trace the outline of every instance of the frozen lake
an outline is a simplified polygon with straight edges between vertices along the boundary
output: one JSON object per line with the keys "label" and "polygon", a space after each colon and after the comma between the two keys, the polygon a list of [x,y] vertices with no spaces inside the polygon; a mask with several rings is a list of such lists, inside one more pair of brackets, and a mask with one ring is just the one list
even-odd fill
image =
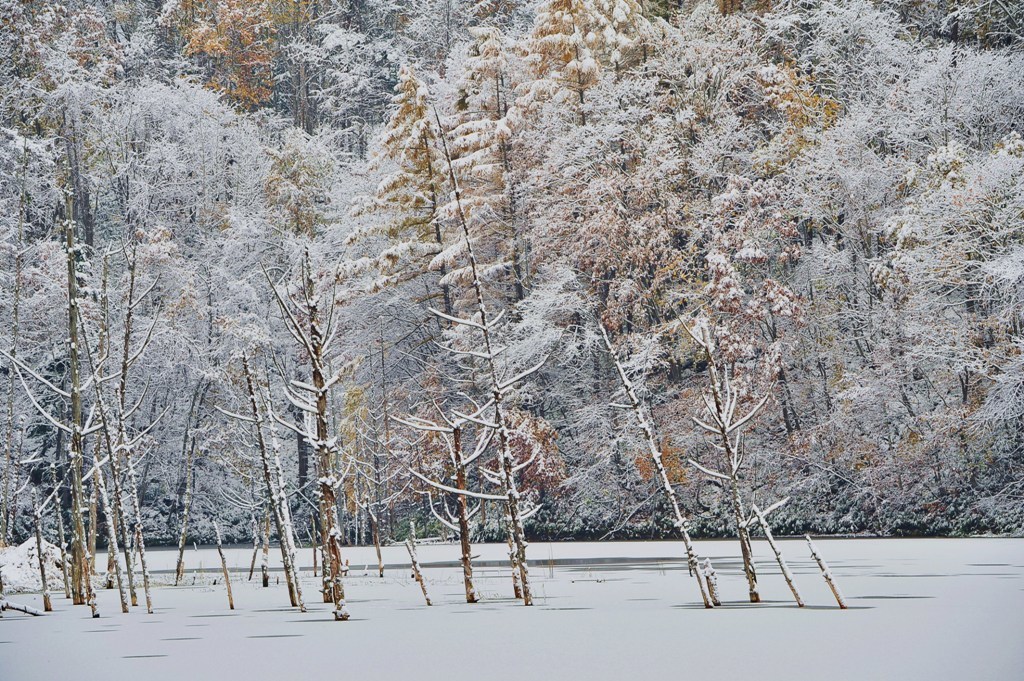
{"label": "frozen lake", "polygon": [[[143,607],[121,615],[115,591],[100,591],[101,619],[90,619],[88,607],[71,607],[61,594],[54,599],[55,613],[35,618],[8,611],[0,622],[0,677],[3,681],[241,679],[322,678],[448,680],[478,674],[489,681],[544,679],[735,678],[742,675],[758,681],[812,679],[872,681],[968,679],[1017,681],[1024,678],[1024,539],[823,539],[816,542],[845,593],[851,609],[840,612],[801,540],[781,541],[808,607],[797,609],[764,541],[754,541],[764,604],[749,605],[735,542],[700,541],[697,550],[714,561],[725,606],[706,612],[680,558],[683,546],[675,542],[531,544],[530,554],[536,606],[528,609],[512,601],[508,570],[498,566],[504,546],[478,545],[477,587],[486,600],[476,605],[465,604],[456,545],[419,547],[434,606],[425,607],[417,584],[410,579],[404,548],[385,548],[385,561],[392,566],[383,580],[377,577],[372,547],[346,550],[352,570],[346,584],[351,621],[336,624],[316,593],[309,549],[300,552],[308,614],[288,608],[284,585],[260,588],[258,575],[246,583],[251,548],[230,549],[236,610],[230,612],[222,584],[209,584],[220,572],[214,550],[187,551],[187,586],[154,589],[155,615],[147,615]],[[151,551],[153,570],[174,571],[174,551]],[[39,594],[20,594],[10,599],[42,608]]]}

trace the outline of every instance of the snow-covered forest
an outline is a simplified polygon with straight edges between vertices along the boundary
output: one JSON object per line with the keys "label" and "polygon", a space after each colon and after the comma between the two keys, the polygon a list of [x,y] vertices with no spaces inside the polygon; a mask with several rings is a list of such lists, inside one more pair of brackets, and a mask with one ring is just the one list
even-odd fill
{"label": "snow-covered forest", "polygon": [[752,601],[757,587],[749,557],[752,532],[903,535],[1021,533],[1024,524],[1024,4],[986,0],[683,0],[167,0],[0,0],[0,546],[42,536],[74,553],[72,587],[81,590],[88,557],[126,551],[128,577],[144,546],[223,542],[278,543],[293,604],[300,601],[296,547],[319,545],[324,594],[344,614],[342,547],[404,542],[411,534],[461,540],[467,600],[474,599],[469,541],[506,541],[522,598],[529,602],[528,539],[685,538],[691,567],[698,565],[690,537],[739,537]]}

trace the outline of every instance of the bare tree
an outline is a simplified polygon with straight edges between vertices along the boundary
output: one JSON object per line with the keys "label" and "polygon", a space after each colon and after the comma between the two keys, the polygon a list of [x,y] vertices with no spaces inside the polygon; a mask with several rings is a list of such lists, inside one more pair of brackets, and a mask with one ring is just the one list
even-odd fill
{"label": "bare tree", "polygon": [[[67,335],[70,382],[68,391],[63,390],[41,376],[12,354],[5,350],[0,351],[10,362],[33,406],[55,428],[69,436],[69,459],[72,506],[72,600],[75,605],[89,604],[94,616],[98,616],[92,584],[92,556],[89,550],[83,515],[90,510],[83,491],[83,438],[101,429],[101,425],[93,424],[91,416],[87,422],[83,420],[83,390],[89,386],[83,385],[79,352],[81,348],[77,261],[79,251],[75,241],[75,222],[71,215],[71,194],[65,190],[64,242],[67,270]],[[54,416],[41,405],[25,382],[25,372],[60,399],[70,403],[70,420],[65,422]]]}
{"label": "bare tree", "polygon": [[822,575],[828,585],[834,596],[840,609],[847,609],[848,607],[844,596],[834,578],[828,565],[821,556],[809,535],[805,535],[812,557],[818,565]]}
{"label": "bare tree", "polygon": [[741,547],[744,571],[747,580],[750,602],[755,603],[760,601],[755,567],[753,562],[748,520],[744,510],[741,494],[741,473],[747,460],[742,440],[742,431],[760,412],[771,397],[770,391],[760,399],[742,416],[736,415],[741,396],[731,381],[728,368],[720,369],[717,351],[706,324],[698,322],[693,328],[683,325],[691,337],[704,354],[707,364],[710,381],[710,395],[703,395],[703,402],[709,423],[693,417],[694,424],[713,437],[712,446],[723,455],[724,467],[715,471],[690,458],[689,463],[702,473],[727,485],[729,490],[733,514]]}
{"label": "bare tree", "polygon": [[[489,386],[492,421],[482,421],[481,425],[495,429],[498,439],[498,474],[506,500],[507,522],[512,545],[510,559],[519,573],[523,604],[529,606],[533,604],[526,551],[527,545],[523,523],[524,519],[521,507],[521,496],[515,476],[515,466],[505,402],[506,398],[522,380],[539,370],[543,362],[511,377],[504,374],[497,361],[503,352],[493,342],[504,313],[492,315],[486,303],[478,260],[474,248],[466,213],[462,205],[461,189],[455,173],[446,138],[443,132],[440,137],[453,194],[454,211],[462,234],[463,243],[469,264],[475,301],[474,319],[447,314],[432,308],[431,312],[440,318],[479,334],[480,346],[478,350],[460,351],[452,349],[454,353],[473,357],[483,361]],[[438,129],[442,129],[439,116],[435,113]]]}
{"label": "bare tree", "polygon": [[[277,439],[272,420],[268,424],[263,415],[269,407],[269,401],[257,388],[246,354],[242,353],[241,359],[250,414],[246,416],[219,409],[222,413],[235,419],[251,424],[255,433],[258,453],[269,506],[269,512],[274,521],[279,540],[286,581],[292,606],[305,611],[296,565],[296,550],[287,490],[281,463]],[[264,429],[269,424],[270,440],[269,446]]]}
{"label": "bare tree", "polygon": [[682,510],[677,494],[664,465],[661,449],[655,436],[655,432],[646,410],[613,347],[604,325],[598,322],[605,346],[615,365],[619,379],[628,400],[628,404],[613,403],[613,406],[632,411],[647,447],[647,451],[656,470],[660,489],[673,512],[673,523],[683,539],[689,572],[697,581],[705,608],[714,608],[714,599],[709,594],[707,581],[702,572],[702,568],[689,533],[689,522]]}
{"label": "bare tree", "polygon": [[320,541],[326,556],[322,578],[324,602],[334,602],[334,618],[341,622],[349,618],[345,603],[342,575],[341,541],[337,510],[337,489],[343,480],[336,469],[337,438],[331,436],[328,409],[328,394],[341,377],[341,372],[332,375],[328,367],[327,349],[332,342],[335,330],[333,324],[334,296],[327,303],[326,312],[322,311],[321,301],[314,282],[308,248],[300,265],[300,283],[297,297],[282,295],[264,268],[264,272],[290,334],[306,354],[310,365],[311,383],[293,380],[284,389],[285,395],[292,404],[308,416],[302,428],[272,413],[275,421],[313,444],[317,455],[319,486]]}
{"label": "bare tree", "polygon": [[[411,474],[437,492],[455,495],[456,511],[453,515],[444,506],[444,516],[436,509],[433,494],[428,491],[431,511],[437,520],[444,526],[457,533],[460,543],[465,591],[467,603],[476,603],[479,598],[473,582],[470,519],[480,511],[480,504],[471,510],[467,501],[471,498],[479,500],[506,501],[507,497],[503,495],[480,493],[469,489],[467,470],[478,462],[490,444],[494,433],[494,428],[483,428],[472,452],[467,455],[463,449],[463,429],[470,420],[480,420],[482,410],[478,406],[473,412],[461,418],[457,417],[450,418],[438,407],[442,424],[418,417],[395,418],[396,421],[418,431],[432,434],[440,438],[448,455],[446,468],[451,484],[434,479],[410,467]],[[484,408],[489,408],[490,402]]]}

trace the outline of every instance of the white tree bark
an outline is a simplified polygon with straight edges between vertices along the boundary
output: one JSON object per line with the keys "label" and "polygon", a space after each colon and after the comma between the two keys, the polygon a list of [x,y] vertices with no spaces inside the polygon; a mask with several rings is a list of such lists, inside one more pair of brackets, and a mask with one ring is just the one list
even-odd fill
{"label": "white tree bark", "polygon": [[847,609],[848,607],[844,596],[834,578],[828,565],[820,555],[809,535],[805,535],[812,556],[818,565],[822,575],[832,592],[840,609]]}
{"label": "white tree bark", "polygon": [[752,509],[760,524],[770,547],[773,551],[781,571],[799,607],[804,607],[804,603],[793,576],[787,564],[783,558],[781,551],[774,539],[770,526],[764,513],[760,510],[756,504],[752,504]]}

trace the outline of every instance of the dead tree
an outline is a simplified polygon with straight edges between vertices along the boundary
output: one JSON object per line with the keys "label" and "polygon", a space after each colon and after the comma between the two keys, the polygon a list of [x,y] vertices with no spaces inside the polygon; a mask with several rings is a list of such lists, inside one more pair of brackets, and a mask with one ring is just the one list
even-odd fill
{"label": "dead tree", "polygon": [[707,584],[708,593],[712,603],[716,607],[721,605],[718,586],[717,574],[712,565],[710,558],[706,558],[702,566],[703,573]]}
{"label": "dead tree", "polygon": [[[505,502],[507,497],[503,495],[480,493],[469,489],[468,478],[468,469],[479,461],[491,442],[495,429],[484,428],[471,453],[466,454],[463,449],[463,431],[468,419],[479,419],[480,409],[462,418],[448,416],[438,407],[442,424],[418,417],[395,418],[396,422],[418,431],[434,435],[443,442],[448,455],[445,467],[451,484],[430,477],[410,467],[410,473],[430,488],[444,494],[453,494],[456,499],[456,511],[453,517],[446,512],[447,518],[436,510],[432,493],[428,491],[431,511],[441,524],[457,533],[460,543],[465,591],[467,603],[476,603],[479,599],[473,580],[470,520],[480,511],[480,503],[473,509],[469,508],[468,500],[472,498],[480,501],[489,500]],[[510,558],[515,554],[511,551]]]}
{"label": "dead tree", "polygon": [[417,557],[416,550],[416,538],[414,525],[410,522],[410,536],[405,543],[411,562],[411,569],[414,577],[421,589],[427,606],[431,606],[432,603],[427,590],[426,584],[421,571]]}
{"label": "dead tree", "polygon": [[688,333],[705,355],[710,382],[709,393],[702,396],[709,424],[695,417],[694,423],[711,436],[713,447],[723,455],[724,467],[715,471],[690,458],[689,463],[702,473],[727,485],[730,492],[731,504],[741,549],[745,576],[747,580],[750,602],[756,603],[760,601],[747,519],[741,495],[741,473],[747,459],[742,440],[742,431],[761,411],[771,396],[769,391],[742,416],[736,415],[741,397],[730,377],[728,368],[719,369],[717,350],[706,324],[698,323],[692,328],[684,325]]}
{"label": "dead tree", "polygon": [[42,593],[45,612],[52,612],[52,606],[50,593],[45,566],[45,556],[43,550],[42,527],[42,514],[37,495],[34,505],[35,535],[37,553],[42,589]]}
{"label": "dead tree", "polygon": [[[268,423],[263,416],[270,403],[257,386],[247,357],[244,352],[241,357],[249,411],[248,415],[237,414],[218,408],[224,415],[252,425],[256,438],[258,453],[269,506],[269,512],[274,521],[278,535],[287,586],[291,605],[305,611],[301,590],[296,568],[296,551],[287,490],[281,463],[277,439],[272,420]],[[268,444],[265,430],[269,426],[270,444]]]}
{"label": "dead tree", "polygon": [[234,605],[229,571],[222,545],[221,535],[218,522],[214,521],[214,525],[217,549],[222,567],[222,572],[225,583],[229,605],[229,609],[234,610]]}
{"label": "dead tree", "polygon": [[788,502],[788,497],[762,511],[756,504],[752,504],[752,511],[765,534],[766,539],[775,556],[781,571],[799,607],[804,607],[804,603],[791,572],[782,555],[781,550],[776,543],[767,519],[768,514]]}
{"label": "dead tree", "polygon": [[[89,552],[84,516],[90,509],[83,488],[83,446],[85,437],[98,431],[102,426],[92,423],[91,413],[88,421],[83,419],[83,393],[89,386],[83,383],[79,353],[83,342],[79,329],[80,323],[77,262],[79,250],[75,242],[75,223],[71,215],[71,194],[65,191],[65,207],[64,240],[67,270],[67,334],[69,369],[69,390],[63,390],[41,376],[8,351],[0,349],[0,353],[10,361],[27,397],[36,409],[49,423],[69,437],[69,460],[72,506],[72,600],[75,605],[89,604],[94,617],[98,616],[91,576],[93,556]],[[25,381],[25,372],[60,399],[70,403],[70,420],[65,422],[54,416],[40,404]]]}
{"label": "dead tree", "polygon": [[185,569],[184,560],[184,554],[187,535],[187,529],[193,494],[193,472],[195,445],[194,440],[192,446],[188,448],[188,452],[185,464],[185,488],[179,534],[178,551],[175,574],[175,586],[179,585],[184,576]]}
{"label": "dead tree", "polygon": [[29,615],[36,616],[43,616],[44,612],[26,605],[17,604],[0,597],[0,612],[8,609],[22,612]]}
{"label": "dead tree", "polygon": [[350,618],[346,608],[342,575],[341,539],[337,511],[337,491],[344,477],[338,475],[336,460],[338,448],[337,438],[330,435],[330,420],[328,410],[328,394],[341,378],[341,374],[329,371],[327,353],[334,336],[333,314],[334,310],[334,296],[328,301],[326,313],[321,310],[321,299],[314,282],[309,253],[306,249],[300,268],[300,284],[297,296],[281,294],[265,269],[263,270],[290,334],[307,356],[310,368],[310,383],[292,379],[283,391],[289,401],[306,415],[302,429],[271,412],[273,419],[283,427],[296,433],[314,446],[318,468],[319,488],[320,541],[325,553],[322,582],[324,602],[333,602],[335,619],[341,622]]}
{"label": "dead tree", "polygon": [[[63,518],[59,507],[55,505],[54,514],[56,516],[58,531],[58,539],[60,543],[62,576],[64,589],[66,598],[70,600],[71,596],[70,584],[68,572],[68,563],[66,547],[66,536],[64,528]],[[50,467],[51,479],[55,493],[59,497],[59,491],[62,485],[57,476],[56,465],[51,462]]]}
{"label": "dead tree", "polygon": [[598,322],[605,346],[616,367],[619,379],[628,400],[628,404],[613,403],[612,406],[632,411],[647,447],[647,451],[656,470],[660,488],[673,513],[673,522],[683,540],[690,574],[697,580],[702,599],[706,608],[711,608],[715,605],[708,592],[707,584],[694,546],[689,533],[689,522],[682,510],[677,494],[664,465],[662,452],[655,436],[655,432],[646,410],[614,349],[604,326]]}
{"label": "dead tree", "polygon": [[[21,171],[21,189],[19,196],[17,236],[14,251],[13,286],[10,295],[11,304],[10,353],[13,358],[17,356],[20,327],[20,306],[23,266],[25,253],[24,244],[24,233],[29,199],[26,180],[29,156],[27,138],[23,147]],[[0,547],[6,546],[10,536],[15,514],[16,505],[12,495],[12,473],[15,465],[14,448],[15,414],[15,374],[11,371],[7,386],[5,439],[4,444],[4,473],[2,481],[2,497],[0,507]]]}
{"label": "dead tree", "polygon": [[828,585],[834,596],[840,609],[847,609],[848,607],[844,596],[838,586],[834,578],[828,565],[821,556],[809,535],[805,535],[806,540],[810,549],[812,557],[818,565],[822,575]]}
{"label": "dead tree", "polygon": [[[483,361],[489,389],[491,410],[490,420],[479,424],[495,430],[498,438],[498,473],[506,501],[507,523],[512,545],[509,558],[519,573],[523,604],[530,607],[533,602],[526,551],[527,547],[521,505],[521,496],[515,476],[515,462],[511,447],[511,438],[506,411],[505,399],[523,379],[539,370],[543,362],[514,377],[505,376],[498,363],[502,352],[495,344],[496,334],[504,313],[492,314],[486,303],[478,259],[474,249],[466,214],[463,208],[461,190],[454,169],[446,138],[442,131],[440,136],[453,193],[454,212],[462,234],[463,244],[469,263],[475,306],[473,318],[455,316],[430,308],[432,313],[453,325],[467,329],[479,335],[480,348],[472,351],[460,351],[449,347],[453,354],[472,357]],[[439,131],[443,129],[435,110]]]}
{"label": "dead tree", "polygon": [[[128,422],[142,405],[148,391],[148,384],[135,404],[128,403],[129,380],[131,369],[150,345],[160,314],[154,314],[152,320],[136,347],[135,334],[136,309],[147,300],[158,284],[157,278],[140,293],[137,289],[137,243],[132,239],[130,248],[122,241],[122,248],[128,275],[128,285],[124,300],[123,329],[119,367],[116,376],[117,380],[113,419],[116,423],[116,433],[110,453],[115,515],[120,523],[132,606],[138,605],[134,573],[134,555],[130,547],[132,537],[138,546],[148,613],[152,615],[152,608],[148,568],[146,564],[141,509],[138,501],[137,482],[134,469],[130,470],[126,478],[127,490],[121,488],[123,465],[129,468],[134,449],[145,435],[153,428],[159,417],[139,434],[129,436]],[[124,494],[128,496],[133,516],[130,523],[122,501]]]}

